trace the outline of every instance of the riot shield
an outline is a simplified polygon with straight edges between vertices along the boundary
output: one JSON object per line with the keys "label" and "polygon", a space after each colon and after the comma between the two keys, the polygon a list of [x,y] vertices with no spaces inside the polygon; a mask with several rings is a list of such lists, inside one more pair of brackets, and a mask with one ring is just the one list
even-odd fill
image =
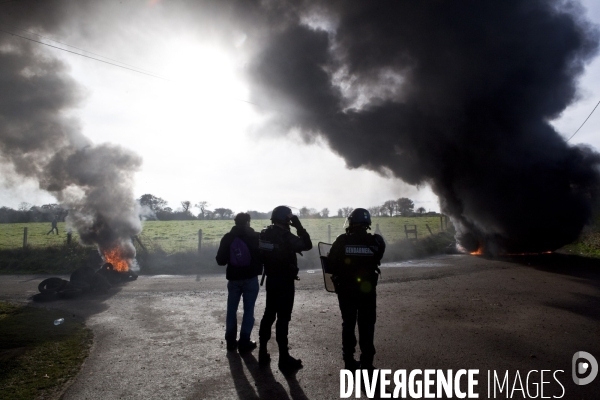
{"label": "riot shield", "polygon": [[328,255],[332,245],[324,242],[319,242],[318,245],[319,253],[322,267],[325,289],[329,292],[335,292],[335,288],[333,283],[331,279],[332,275],[328,265]]}

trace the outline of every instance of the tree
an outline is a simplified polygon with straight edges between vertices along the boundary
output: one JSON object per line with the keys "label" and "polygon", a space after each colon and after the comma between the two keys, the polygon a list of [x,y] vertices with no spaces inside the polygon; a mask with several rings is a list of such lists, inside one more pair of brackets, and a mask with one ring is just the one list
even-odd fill
{"label": "tree", "polygon": [[167,205],[167,201],[159,197],[157,197],[151,194],[143,194],[138,200],[141,206],[144,206],[156,213],[156,212],[160,211]]}
{"label": "tree", "polygon": [[[350,214],[354,208],[352,207],[343,207],[339,210],[338,211],[338,216],[341,216],[345,218],[347,218]],[[340,211],[341,211],[341,215],[340,215]]]}
{"label": "tree", "polygon": [[413,212],[414,208],[414,202],[411,200],[407,198],[401,198],[397,200],[397,202],[398,210],[402,216],[406,216],[409,215]]}
{"label": "tree", "polygon": [[303,206],[299,211],[299,217],[301,218],[305,218],[309,217],[310,213],[310,210],[305,206]]}
{"label": "tree", "polygon": [[372,217],[380,216],[384,216],[387,214],[387,210],[382,206],[372,206],[374,207],[369,207],[368,210]]}
{"label": "tree", "polygon": [[191,206],[191,202],[189,201],[183,201],[182,200],[181,205],[183,209],[183,212],[187,214],[190,213],[189,210],[189,209]]}
{"label": "tree", "polygon": [[389,200],[385,202],[384,203],[382,207],[389,215],[391,217],[393,216],[397,208],[397,202],[394,200]]}
{"label": "tree", "polygon": [[319,211],[314,208],[309,208],[308,212],[309,216],[307,217],[312,218],[320,218],[321,216],[319,212]]}
{"label": "tree", "polygon": [[21,202],[19,205],[18,210],[21,211],[29,211],[33,206],[33,205],[27,202]]}
{"label": "tree", "polygon": [[320,216],[323,218],[328,218],[329,216],[329,209],[327,208],[325,208],[320,211]]}
{"label": "tree", "polygon": [[69,211],[58,204],[54,203],[52,204],[46,204],[39,207],[33,207],[40,211],[41,215],[39,219],[42,222],[51,222],[55,215],[59,221],[64,221]]}
{"label": "tree", "polygon": [[230,209],[226,208],[216,208],[214,211],[215,216],[218,216],[219,219],[230,219],[233,213],[234,212]]}
{"label": "tree", "polygon": [[252,220],[269,219],[271,215],[271,212],[261,212],[252,210],[248,210],[247,212],[251,217]]}
{"label": "tree", "polygon": [[198,214],[198,218],[201,219],[207,219],[207,218],[210,213],[211,212],[207,209],[209,205],[207,201],[201,201],[194,205],[194,207],[199,209],[200,213]]}
{"label": "tree", "polygon": [[416,209],[416,212],[420,215],[422,216],[426,211],[427,210],[423,207],[420,207]]}
{"label": "tree", "polygon": [[160,210],[156,211],[155,215],[158,220],[165,221],[173,220],[174,219],[174,215],[173,211],[171,207],[165,207]]}

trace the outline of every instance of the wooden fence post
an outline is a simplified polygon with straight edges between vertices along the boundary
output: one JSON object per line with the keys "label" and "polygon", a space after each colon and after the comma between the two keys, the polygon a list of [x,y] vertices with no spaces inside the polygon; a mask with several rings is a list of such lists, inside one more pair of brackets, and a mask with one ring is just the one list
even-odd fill
{"label": "wooden fence post", "polygon": [[328,224],[328,243],[331,243],[331,224]]}
{"label": "wooden fence post", "polygon": [[200,255],[202,244],[202,238],[203,234],[202,229],[199,229],[198,232],[198,252]]}
{"label": "wooden fence post", "polygon": [[72,240],[72,232],[70,231],[68,231],[67,236],[67,245],[70,245]]}
{"label": "wooden fence post", "polygon": [[373,233],[381,235],[382,237],[381,233],[378,222],[376,225],[375,232]]}
{"label": "wooden fence post", "polygon": [[23,240],[23,248],[25,249],[27,247],[28,235],[28,228],[26,227],[24,227]]}
{"label": "wooden fence post", "polygon": [[431,235],[433,235],[431,228],[427,225],[429,224],[425,224],[426,227],[430,234]]}

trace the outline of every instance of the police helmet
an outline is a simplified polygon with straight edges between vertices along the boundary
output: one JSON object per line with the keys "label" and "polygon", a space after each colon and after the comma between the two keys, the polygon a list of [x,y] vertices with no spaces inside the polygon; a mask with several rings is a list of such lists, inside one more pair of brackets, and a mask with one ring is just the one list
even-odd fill
{"label": "police helmet", "polygon": [[371,217],[369,211],[363,208],[355,208],[349,215],[347,219],[349,226],[364,225],[370,227],[371,223]]}
{"label": "police helmet", "polygon": [[291,222],[290,221],[290,215],[292,214],[292,210],[289,207],[285,206],[279,206],[275,208],[274,208],[272,212],[272,214],[270,220],[274,222],[285,223],[283,224]]}

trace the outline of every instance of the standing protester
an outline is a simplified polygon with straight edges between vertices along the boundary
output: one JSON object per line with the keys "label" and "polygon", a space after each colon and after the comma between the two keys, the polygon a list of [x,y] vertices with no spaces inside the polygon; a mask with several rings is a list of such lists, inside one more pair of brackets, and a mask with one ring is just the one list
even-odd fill
{"label": "standing protester", "polygon": [[[267,294],[265,311],[260,325],[259,336],[260,343],[259,356],[259,364],[267,364],[270,360],[270,356],[267,350],[267,344],[271,337],[271,328],[276,319],[276,339],[279,349],[279,368],[283,370],[297,369],[302,367],[302,360],[293,358],[289,353],[288,344],[288,330],[294,303],[295,287],[298,271],[296,253],[309,250],[313,247],[310,236],[302,226],[297,216],[293,215],[291,209],[285,206],[278,206],[273,211],[271,217],[272,225],[263,230],[260,234],[260,247],[264,262],[265,272],[267,278],[266,285]],[[290,232],[290,225],[296,228],[298,237]]]}
{"label": "standing protester", "polygon": [[54,233],[55,229],[56,231],[56,235],[60,234],[59,233],[57,226],[57,216],[54,216],[51,224],[51,230],[46,234]]}
{"label": "standing protester", "polygon": [[[229,233],[225,234],[220,243],[216,258],[218,265],[227,265],[226,274],[228,293],[225,337],[228,351],[237,349],[241,352],[250,351],[257,347],[256,342],[249,339],[255,322],[254,313],[255,304],[259,291],[258,275],[262,274],[262,266],[258,249],[258,235],[250,226],[251,215],[245,213],[238,213],[234,219],[235,225]],[[243,317],[240,332],[239,342],[236,341],[237,333],[237,311],[241,297],[243,297]]]}
{"label": "standing protester", "polygon": [[[349,225],[345,234],[338,236],[331,248],[328,258],[332,271],[332,281],[334,282],[342,316],[342,344],[343,358],[346,369],[353,370],[360,368],[374,370],[373,361],[375,353],[374,340],[374,331],[376,319],[376,287],[378,279],[380,261],[385,251],[385,243],[381,235],[368,233],[371,223],[370,213],[361,207],[352,211],[348,218]],[[353,358],[356,344],[355,327],[358,321],[359,341],[361,352],[360,363]]]}

